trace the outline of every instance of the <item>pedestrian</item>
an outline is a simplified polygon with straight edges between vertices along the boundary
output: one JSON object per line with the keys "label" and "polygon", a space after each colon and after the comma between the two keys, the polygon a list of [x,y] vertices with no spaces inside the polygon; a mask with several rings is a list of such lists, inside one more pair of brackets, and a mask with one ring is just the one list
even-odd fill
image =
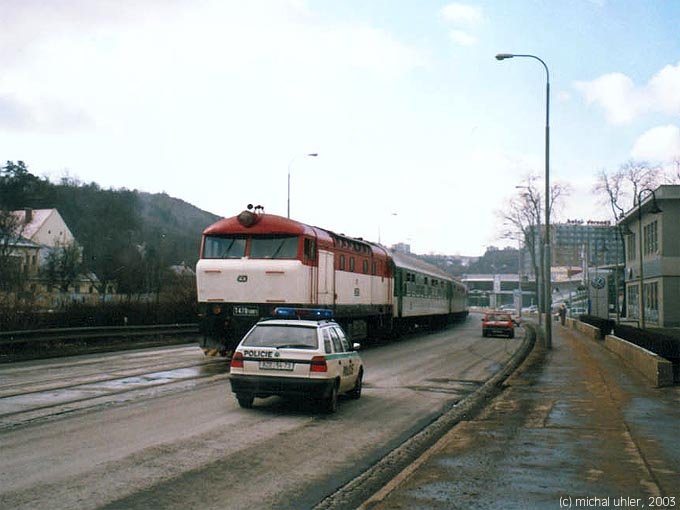
{"label": "pedestrian", "polygon": [[566,315],[567,311],[566,306],[563,302],[559,310],[559,314],[561,325],[563,326],[565,325]]}

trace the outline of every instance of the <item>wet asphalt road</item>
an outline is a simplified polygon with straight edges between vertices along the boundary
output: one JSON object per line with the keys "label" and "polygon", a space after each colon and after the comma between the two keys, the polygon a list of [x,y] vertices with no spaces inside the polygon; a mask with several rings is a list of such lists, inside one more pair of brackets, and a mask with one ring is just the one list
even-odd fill
{"label": "wet asphalt road", "polygon": [[[309,405],[291,403],[275,398],[256,401],[254,410],[241,410],[230,392],[223,361],[203,358],[198,349],[173,349],[174,354],[151,352],[154,359],[145,359],[141,353],[82,357],[48,362],[28,362],[0,368],[0,495],[3,508],[242,508],[311,508],[477,388],[499,370],[521,343],[521,339],[481,339],[478,317],[466,322],[442,331],[367,349],[361,353],[366,366],[365,390],[360,401],[342,399],[337,415],[325,416]],[[21,395],[22,387],[31,388],[39,409],[30,409],[30,395]],[[50,406],[50,393],[59,404]]]}

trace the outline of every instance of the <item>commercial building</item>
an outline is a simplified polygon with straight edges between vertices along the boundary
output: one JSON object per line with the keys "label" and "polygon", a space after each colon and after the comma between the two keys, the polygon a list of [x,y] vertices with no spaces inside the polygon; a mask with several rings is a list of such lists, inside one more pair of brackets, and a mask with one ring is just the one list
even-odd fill
{"label": "commercial building", "polygon": [[578,220],[569,220],[565,223],[557,223],[552,226],[552,266],[584,266],[598,266],[613,265],[618,263],[622,260],[623,248],[620,235],[616,226],[612,225],[610,221]]}
{"label": "commercial building", "polygon": [[[583,270],[587,267],[612,266],[621,263],[623,259],[623,246],[618,228],[609,221],[583,220],[569,220],[564,223],[555,223],[551,225],[551,267],[577,267]],[[531,258],[528,253],[523,256],[525,272],[532,273]],[[543,246],[541,240],[536,239],[535,244],[536,250],[540,250]],[[537,264],[541,256],[537,251],[536,258]]]}
{"label": "commercial building", "polygon": [[627,315],[628,319],[636,319],[644,327],[680,327],[680,185],[663,185],[653,190],[642,190],[638,196],[643,199],[618,222],[625,234],[626,261],[625,276]]}

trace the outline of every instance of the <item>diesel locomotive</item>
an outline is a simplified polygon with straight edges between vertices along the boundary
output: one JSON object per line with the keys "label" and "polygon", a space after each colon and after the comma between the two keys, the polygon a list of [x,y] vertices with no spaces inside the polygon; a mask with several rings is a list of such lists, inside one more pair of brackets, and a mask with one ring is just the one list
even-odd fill
{"label": "diesel locomotive", "polygon": [[260,318],[271,316],[275,307],[330,308],[336,320],[356,340],[388,337],[418,327],[441,328],[450,322],[468,316],[467,288],[440,269],[414,257],[359,238],[354,238],[276,215],[264,213],[262,207],[250,207],[236,216],[222,219],[203,230],[199,261],[196,270],[202,348],[206,354],[229,355],[244,335]]}

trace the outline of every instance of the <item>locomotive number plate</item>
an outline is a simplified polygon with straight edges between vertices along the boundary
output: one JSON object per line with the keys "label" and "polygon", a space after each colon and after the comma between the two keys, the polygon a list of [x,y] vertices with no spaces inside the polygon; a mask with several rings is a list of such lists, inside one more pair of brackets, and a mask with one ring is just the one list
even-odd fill
{"label": "locomotive number plate", "polygon": [[263,360],[259,362],[259,368],[263,370],[281,370],[290,371],[294,370],[294,363],[289,361],[277,361]]}
{"label": "locomotive number plate", "polygon": [[233,316],[246,316],[255,317],[259,316],[259,311],[257,307],[239,306],[233,306]]}

